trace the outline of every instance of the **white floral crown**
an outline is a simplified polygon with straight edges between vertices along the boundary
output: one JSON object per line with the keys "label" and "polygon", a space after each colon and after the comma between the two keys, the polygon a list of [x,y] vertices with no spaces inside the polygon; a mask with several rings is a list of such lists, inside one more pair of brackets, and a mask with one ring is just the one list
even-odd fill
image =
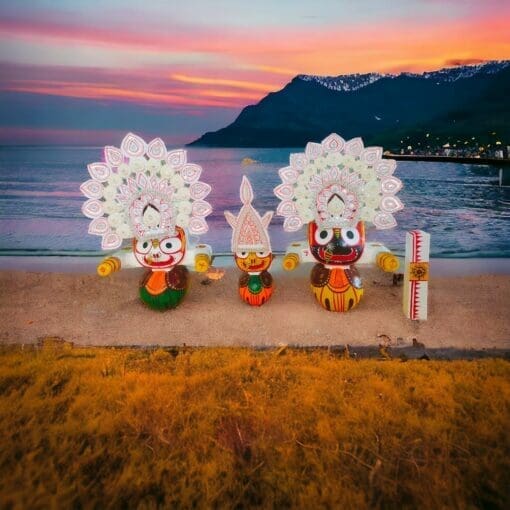
{"label": "white floral crown", "polygon": [[[143,139],[129,132],[123,140],[120,148],[108,146],[104,148],[105,162],[89,163],[88,170],[92,178],[82,184],[79,188],[88,199],[82,206],[82,213],[91,219],[88,232],[102,237],[101,248],[108,250],[120,247],[123,239],[157,237],[165,234],[174,235],[176,225],[187,229],[190,233],[198,235],[207,232],[208,228],[206,218],[212,211],[210,204],[203,199],[212,191],[209,185],[198,180],[202,171],[199,165],[188,163],[186,151],[181,149],[168,152],[163,141],[158,138],[147,144]],[[148,207],[156,211],[157,217],[153,223],[147,222],[145,215]]]}
{"label": "white floral crown", "polygon": [[320,143],[308,143],[304,153],[290,154],[290,166],[280,169],[279,174],[283,183],[274,189],[275,194],[281,201],[277,209],[277,214],[284,217],[284,229],[289,232],[297,231],[305,224],[313,220],[321,227],[338,227],[353,226],[361,220],[373,223],[379,229],[393,228],[396,224],[393,214],[403,208],[403,204],[395,195],[402,187],[402,182],[392,175],[396,167],[396,161],[382,158],[382,147],[364,147],[361,137],[346,141],[336,134],[331,134]]}

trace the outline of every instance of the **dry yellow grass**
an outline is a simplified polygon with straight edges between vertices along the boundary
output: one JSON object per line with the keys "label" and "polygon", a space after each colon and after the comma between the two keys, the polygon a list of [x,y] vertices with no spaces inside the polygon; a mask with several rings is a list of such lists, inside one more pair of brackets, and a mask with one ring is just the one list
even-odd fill
{"label": "dry yellow grass", "polygon": [[308,353],[285,350],[279,354],[239,349],[180,350],[173,352],[126,349],[80,348],[49,342],[39,349],[3,348],[0,354],[0,507],[6,508],[155,508],[159,507],[198,508],[458,508],[507,506],[509,481],[510,364],[502,360],[440,362],[356,360],[337,359],[324,352]]}

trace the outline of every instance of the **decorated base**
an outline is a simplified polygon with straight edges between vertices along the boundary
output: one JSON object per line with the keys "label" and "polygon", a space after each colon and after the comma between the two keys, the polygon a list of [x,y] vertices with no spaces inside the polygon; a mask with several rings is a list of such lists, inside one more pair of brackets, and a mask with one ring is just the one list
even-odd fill
{"label": "decorated base", "polygon": [[357,270],[353,267],[346,269],[341,268],[329,269],[322,264],[318,263],[313,268],[310,277],[312,291],[320,304],[328,311],[345,312],[355,307],[360,301],[363,295],[362,283]]}
{"label": "decorated base", "polygon": [[141,282],[139,292],[141,300],[149,307],[156,310],[164,310],[176,308],[185,296],[189,286],[188,269],[184,266],[177,266],[170,271],[148,271],[145,275]]}
{"label": "decorated base", "polygon": [[273,281],[272,277],[268,271],[264,271],[259,274],[253,274],[243,273],[239,280],[239,293],[242,300],[252,306],[260,306],[266,303],[272,295],[273,291]]}

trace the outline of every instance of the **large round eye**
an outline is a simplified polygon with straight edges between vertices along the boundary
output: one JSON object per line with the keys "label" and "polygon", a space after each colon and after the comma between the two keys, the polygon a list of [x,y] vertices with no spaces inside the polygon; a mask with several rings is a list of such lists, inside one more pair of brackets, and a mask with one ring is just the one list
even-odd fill
{"label": "large round eye", "polygon": [[315,240],[317,244],[321,245],[325,245],[329,243],[333,237],[334,233],[332,229],[317,229],[315,233]]}
{"label": "large round eye", "polygon": [[353,246],[359,243],[360,239],[360,235],[357,229],[353,228],[343,228],[341,231],[341,236],[343,241],[349,246]]}
{"label": "large round eye", "polygon": [[152,244],[150,240],[137,240],[136,243],[136,250],[138,253],[145,254],[149,252]]}
{"label": "large round eye", "polygon": [[182,247],[182,241],[177,237],[165,237],[160,242],[160,248],[162,252],[167,253],[174,253],[180,251]]}
{"label": "large round eye", "polygon": [[259,258],[266,258],[268,256],[270,252],[267,250],[265,251],[257,251],[256,254]]}
{"label": "large round eye", "polygon": [[237,258],[243,259],[247,258],[248,254],[248,251],[236,251],[236,254]]}

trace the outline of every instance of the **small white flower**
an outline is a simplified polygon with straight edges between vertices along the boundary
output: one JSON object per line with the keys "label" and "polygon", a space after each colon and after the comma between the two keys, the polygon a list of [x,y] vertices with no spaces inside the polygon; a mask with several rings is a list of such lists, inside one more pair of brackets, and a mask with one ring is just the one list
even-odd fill
{"label": "small white flower", "polygon": [[362,166],[358,172],[362,179],[366,181],[367,182],[372,182],[377,180],[377,176],[374,169],[373,168],[366,165],[362,165]]}
{"label": "small white flower", "polygon": [[110,214],[108,217],[108,222],[111,227],[116,229],[121,226],[124,222],[124,218],[122,214],[118,212],[116,213]]}
{"label": "small white flower", "polygon": [[108,178],[108,186],[111,186],[116,188],[120,185],[122,184],[123,180],[122,176],[117,173],[115,173],[111,172],[109,177]]}
{"label": "small white flower", "polygon": [[176,204],[176,208],[179,212],[179,214],[183,214],[188,215],[191,213],[192,209],[192,205],[189,201],[185,200],[187,201],[181,201],[177,203]]}
{"label": "small white flower", "polygon": [[116,231],[121,237],[125,239],[128,238],[133,237],[133,234],[130,228],[127,224],[123,223],[116,230]]}
{"label": "small white flower", "polygon": [[188,187],[180,187],[182,188],[178,188],[174,196],[176,200],[186,200],[190,198],[190,192]]}
{"label": "small white flower", "polygon": [[131,169],[129,165],[125,163],[122,163],[118,168],[118,173],[121,177],[125,178],[129,177],[131,173]]}
{"label": "small white flower", "polygon": [[325,157],[327,164],[333,167],[336,166],[341,163],[344,157],[340,152],[334,152],[329,154]]}
{"label": "small white flower", "polygon": [[108,185],[108,186],[104,188],[103,195],[104,197],[107,201],[115,199],[115,198],[117,194],[117,188],[113,186]]}
{"label": "small white flower", "polygon": [[368,192],[365,196],[364,201],[365,207],[374,209],[378,208],[379,205],[381,200],[381,195],[378,193],[372,193],[368,194]]}
{"label": "small white flower", "polygon": [[103,206],[104,213],[111,214],[123,211],[123,206],[116,201],[111,199],[109,200],[104,201]]}
{"label": "small white flower", "polygon": [[174,171],[172,167],[168,165],[162,165],[160,169],[160,176],[165,179],[169,179],[171,183],[171,179],[174,174]]}
{"label": "small white flower", "polygon": [[171,177],[170,180],[171,185],[176,189],[182,188],[183,187],[185,183],[180,174],[177,173]]}
{"label": "small white flower", "polygon": [[310,163],[304,168],[303,173],[302,175],[307,177],[308,178],[309,178],[317,173],[317,168],[315,165],[315,164]]}
{"label": "small white flower", "polygon": [[298,178],[295,184],[296,188],[305,188],[307,185],[309,181],[309,176],[302,174],[298,177]]}
{"label": "small white flower", "polygon": [[131,172],[137,173],[144,170],[147,166],[147,162],[144,158],[140,157],[138,158],[132,158],[129,163],[130,169],[131,167]]}
{"label": "small white flower", "polygon": [[184,228],[188,227],[189,223],[189,215],[185,214],[178,214],[176,218],[176,225],[180,226]]}
{"label": "small white flower", "polygon": [[360,219],[367,222],[373,222],[373,219],[375,215],[375,211],[373,208],[369,207],[363,207],[360,212]]}
{"label": "small white flower", "polygon": [[320,170],[325,169],[328,164],[327,158],[323,156],[319,156],[314,162],[314,166],[318,169]]}
{"label": "small white flower", "polygon": [[310,208],[308,206],[308,208],[303,210],[302,213],[300,213],[301,218],[304,223],[310,222],[310,221],[314,220],[314,216]]}
{"label": "small white flower", "polygon": [[146,168],[150,173],[152,175],[156,175],[160,171],[162,167],[160,161],[151,158],[148,163],[147,162]]}
{"label": "small white flower", "polygon": [[345,167],[350,168],[354,168],[356,161],[352,156],[347,155],[343,155],[341,160],[339,163],[343,164]]}
{"label": "small white flower", "polygon": [[370,195],[378,195],[381,191],[381,184],[379,180],[375,180],[377,181],[373,181],[367,182],[367,183],[364,188],[364,191],[367,196]]}

